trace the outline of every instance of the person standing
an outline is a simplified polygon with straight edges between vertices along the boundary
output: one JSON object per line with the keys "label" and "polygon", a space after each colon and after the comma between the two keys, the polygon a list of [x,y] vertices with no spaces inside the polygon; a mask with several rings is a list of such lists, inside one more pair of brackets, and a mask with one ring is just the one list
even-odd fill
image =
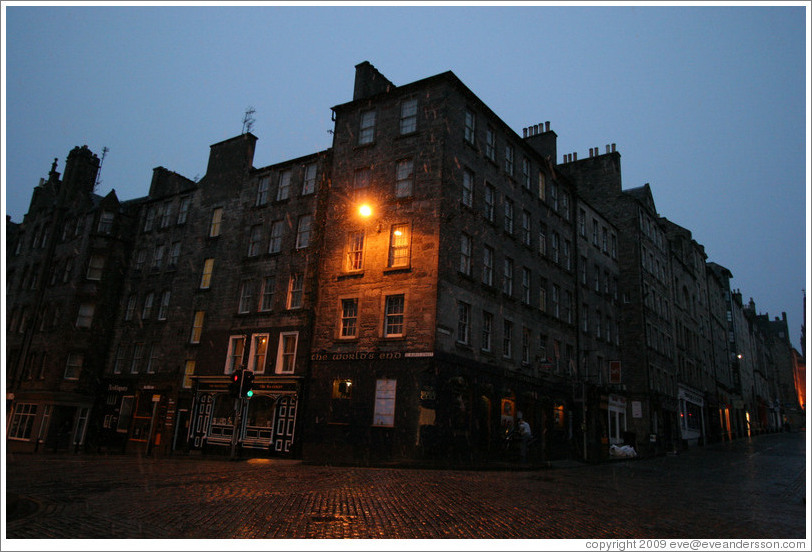
{"label": "person standing", "polygon": [[522,464],[527,462],[527,454],[528,444],[532,437],[532,432],[529,423],[520,416],[518,420],[518,428],[517,426],[520,444],[520,455]]}

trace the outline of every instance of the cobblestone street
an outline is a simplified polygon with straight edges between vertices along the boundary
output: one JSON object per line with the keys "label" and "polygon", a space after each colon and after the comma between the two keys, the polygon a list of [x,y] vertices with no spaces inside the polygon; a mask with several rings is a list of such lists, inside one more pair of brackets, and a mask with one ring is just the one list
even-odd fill
{"label": "cobblestone street", "polygon": [[538,470],[499,470],[479,471],[313,466],[290,460],[232,460],[203,457],[146,458],[130,456],[27,454],[7,456],[7,539],[62,538],[243,538],[254,539],[385,538],[398,539],[423,538],[560,538],[805,538],[806,433],[767,434],[750,440],[707,446],[676,455],[591,465],[566,464]]}

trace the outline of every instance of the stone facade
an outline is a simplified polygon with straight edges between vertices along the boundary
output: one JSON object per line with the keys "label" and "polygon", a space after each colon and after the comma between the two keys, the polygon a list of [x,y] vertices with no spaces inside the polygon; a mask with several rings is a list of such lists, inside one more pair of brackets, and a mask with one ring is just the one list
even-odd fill
{"label": "stone facade", "polygon": [[[335,126],[330,149],[255,169],[255,137],[248,132],[212,145],[205,177],[194,181],[162,167],[155,168],[147,196],[121,203],[113,192],[103,198],[93,193],[100,160],[85,147],[72,150],[61,181],[55,167],[34,191],[30,209],[21,225],[7,221],[7,327],[9,443],[20,449],[79,447],[166,454],[194,451],[293,456],[316,462],[382,462],[419,460],[445,464],[468,464],[516,457],[511,431],[520,416],[529,421],[536,439],[535,459],[575,458],[596,461],[607,457],[610,445],[632,444],[642,453],[656,453],[695,443],[778,429],[795,365],[787,342],[730,288],[731,272],[706,260],[702,246],[684,229],[657,214],[650,185],[623,190],[619,154],[613,146],[579,161],[574,153],[557,160],[557,136],[547,123],[526,127],[519,136],[450,71],[398,87],[365,61],[357,66],[352,101],[333,107]],[[252,398],[235,398],[228,389],[233,376],[247,370],[255,375]]]}

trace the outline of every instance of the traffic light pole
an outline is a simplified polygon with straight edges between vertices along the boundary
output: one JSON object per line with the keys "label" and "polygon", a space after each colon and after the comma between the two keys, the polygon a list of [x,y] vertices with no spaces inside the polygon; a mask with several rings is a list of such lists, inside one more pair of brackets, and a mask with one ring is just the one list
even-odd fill
{"label": "traffic light pole", "polygon": [[230,458],[233,460],[235,457],[238,429],[240,425],[239,420],[243,404],[243,400],[240,396],[240,398],[235,398],[234,405],[234,418],[231,442]]}

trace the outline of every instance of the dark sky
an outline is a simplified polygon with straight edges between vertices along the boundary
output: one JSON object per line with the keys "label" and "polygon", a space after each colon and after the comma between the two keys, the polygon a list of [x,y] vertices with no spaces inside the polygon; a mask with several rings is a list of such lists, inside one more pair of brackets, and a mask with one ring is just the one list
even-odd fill
{"label": "dark sky", "polygon": [[5,212],[20,223],[39,178],[46,176],[56,156],[62,169],[69,149],[85,144],[98,154],[107,146],[98,194],[114,190],[122,201],[147,195],[153,167],[162,166],[191,178],[204,174],[210,145],[241,133],[243,113],[251,105],[256,111],[253,133],[259,137],[254,166],[265,166],[331,147],[330,107],[351,100],[355,65],[367,59],[397,86],[451,70],[518,134],[527,125],[548,121],[558,136],[558,156],[572,152],[587,158],[589,148],[615,143],[622,157],[624,189],[650,183],[659,213],[691,231],[711,260],[729,268],[746,301],[753,296],[759,313],[788,314],[791,343],[799,350],[803,289],[808,287],[809,186],[808,1],[781,7],[621,6],[589,7],[530,5],[507,7],[280,6],[255,4],[247,7],[23,6],[3,3],[5,32],[3,201]]}

